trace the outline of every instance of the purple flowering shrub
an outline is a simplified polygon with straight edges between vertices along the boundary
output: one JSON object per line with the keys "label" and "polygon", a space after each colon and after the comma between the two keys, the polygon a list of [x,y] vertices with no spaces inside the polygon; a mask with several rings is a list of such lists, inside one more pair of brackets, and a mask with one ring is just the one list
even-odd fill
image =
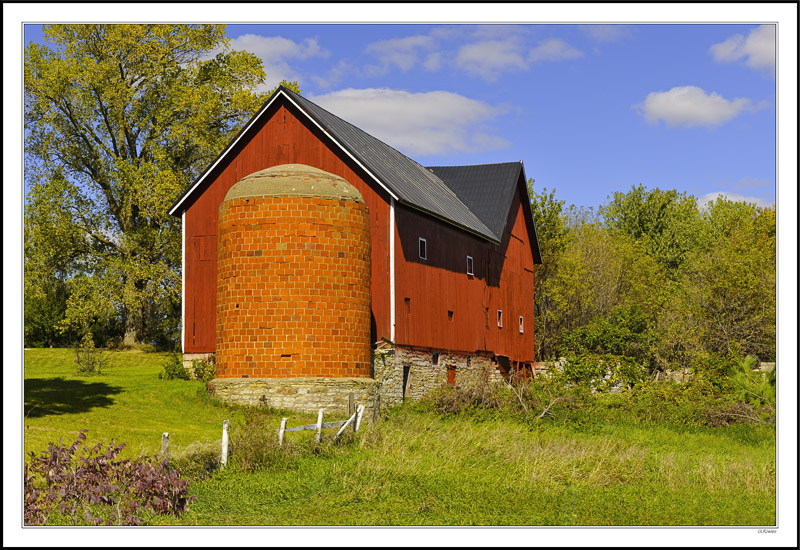
{"label": "purple flowering shrub", "polygon": [[59,516],[74,525],[145,525],[160,515],[178,517],[187,510],[189,503],[195,498],[188,496],[189,482],[180,478],[180,471],[169,468],[166,459],[142,456],[134,460],[117,458],[124,446],[111,443],[104,452],[100,442],[88,452],[84,445],[87,430],[81,430],[77,440],[68,447],[60,443],[49,445],[48,450],[40,454],[30,453],[30,463],[25,462],[24,481],[24,525],[46,525],[50,519]]}

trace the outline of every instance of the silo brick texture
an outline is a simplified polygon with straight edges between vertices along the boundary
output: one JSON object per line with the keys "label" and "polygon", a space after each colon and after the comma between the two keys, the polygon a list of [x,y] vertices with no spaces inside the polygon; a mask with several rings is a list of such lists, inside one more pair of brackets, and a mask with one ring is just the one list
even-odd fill
{"label": "silo brick texture", "polygon": [[216,377],[221,378],[370,377],[370,245],[368,209],[354,187],[345,198],[334,195],[314,196],[328,177],[336,178],[338,187],[350,185],[340,178],[309,167],[280,167],[294,178],[290,187],[283,186],[287,194],[259,195],[257,191],[228,195],[220,207],[218,245]]}

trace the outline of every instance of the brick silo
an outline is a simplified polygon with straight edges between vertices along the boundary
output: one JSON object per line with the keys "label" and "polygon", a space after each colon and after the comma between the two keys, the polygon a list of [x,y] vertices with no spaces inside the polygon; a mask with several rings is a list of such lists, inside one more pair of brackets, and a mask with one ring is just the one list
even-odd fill
{"label": "brick silo", "polygon": [[370,376],[370,242],[368,210],[360,193],[355,187],[340,177],[309,166],[289,164],[266,169],[244,177],[229,190],[219,209],[218,244],[216,365],[217,378],[358,378]]}

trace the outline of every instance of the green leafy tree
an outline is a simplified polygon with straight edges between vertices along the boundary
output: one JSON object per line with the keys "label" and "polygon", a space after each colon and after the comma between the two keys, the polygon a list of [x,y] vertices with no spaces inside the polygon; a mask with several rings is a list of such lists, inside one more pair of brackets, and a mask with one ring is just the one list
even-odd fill
{"label": "green leafy tree", "polygon": [[641,243],[647,250],[667,271],[668,275],[675,279],[688,254],[697,248],[703,246],[707,239],[699,210],[695,198],[673,190],[662,191],[657,188],[650,191],[640,184],[626,193],[616,192],[609,203],[600,207],[600,212],[609,228],[626,234],[636,241]]}
{"label": "green leafy tree", "polygon": [[706,218],[714,227],[717,236],[707,248],[697,251],[689,257],[682,283],[681,317],[685,337],[695,353],[707,352],[722,356],[752,354],[763,360],[770,361],[775,359],[776,310],[776,223],[775,210],[734,204],[721,199],[711,206]]}
{"label": "green leafy tree", "polygon": [[[573,226],[569,243],[562,256],[559,270],[550,279],[547,289],[554,305],[551,317],[552,343],[562,354],[568,351],[564,338],[577,329],[593,323],[599,326],[624,324],[622,318],[613,314],[617,309],[634,307],[647,326],[653,322],[664,300],[662,291],[665,287],[664,269],[646,252],[642,246],[623,233],[609,230],[596,222],[583,221],[582,216],[573,216]],[[642,333],[647,327],[641,327],[637,332]]]}
{"label": "green leafy tree", "polygon": [[534,292],[536,320],[535,341],[535,357],[541,361],[552,353],[553,332],[551,325],[556,305],[550,291],[552,276],[558,271],[561,259],[568,244],[569,230],[564,212],[564,201],[555,199],[555,190],[548,192],[544,187],[541,193],[536,193],[533,188],[535,180],[530,178],[527,183],[533,216],[543,263],[534,267]]}
{"label": "green leafy tree", "polygon": [[266,94],[257,92],[265,77],[261,61],[251,53],[229,50],[222,25],[51,25],[43,27],[46,44],[29,44],[25,49],[24,80],[25,124],[25,175],[28,192],[25,216],[26,246],[26,292],[38,292],[60,276],[62,280],[73,279],[62,326],[88,328],[90,318],[117,317],[122,319],[126,343],[141,343],[165,327],[158,325],[179,310],[180,272],[180,225],[167,211],[183,190],[224,147],[242,124],[261,106]]}
{"label": "green leafy tree", "polygon": [[40,292],[24,293],[24,347],[60,347],[71,344],[75,337],[71,334],[65,334],[57,328],[65,314],[68,291],[66,282],[56,279],[51,284]]}

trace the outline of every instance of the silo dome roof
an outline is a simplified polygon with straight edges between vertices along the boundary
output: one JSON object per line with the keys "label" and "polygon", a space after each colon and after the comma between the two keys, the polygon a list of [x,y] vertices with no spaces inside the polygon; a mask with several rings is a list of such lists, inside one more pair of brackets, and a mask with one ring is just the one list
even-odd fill
{"label": "silo dome roof", "polygon": [[341,199],[364,203],[363,197],[354,186],[341,177],[311,166],[300,164],[285,164],[265,169],[248,175],[243,178],[232,187],[225,196],[225,201],[237,198],[250,197],[279,196],[319,197],[337,200]]}

